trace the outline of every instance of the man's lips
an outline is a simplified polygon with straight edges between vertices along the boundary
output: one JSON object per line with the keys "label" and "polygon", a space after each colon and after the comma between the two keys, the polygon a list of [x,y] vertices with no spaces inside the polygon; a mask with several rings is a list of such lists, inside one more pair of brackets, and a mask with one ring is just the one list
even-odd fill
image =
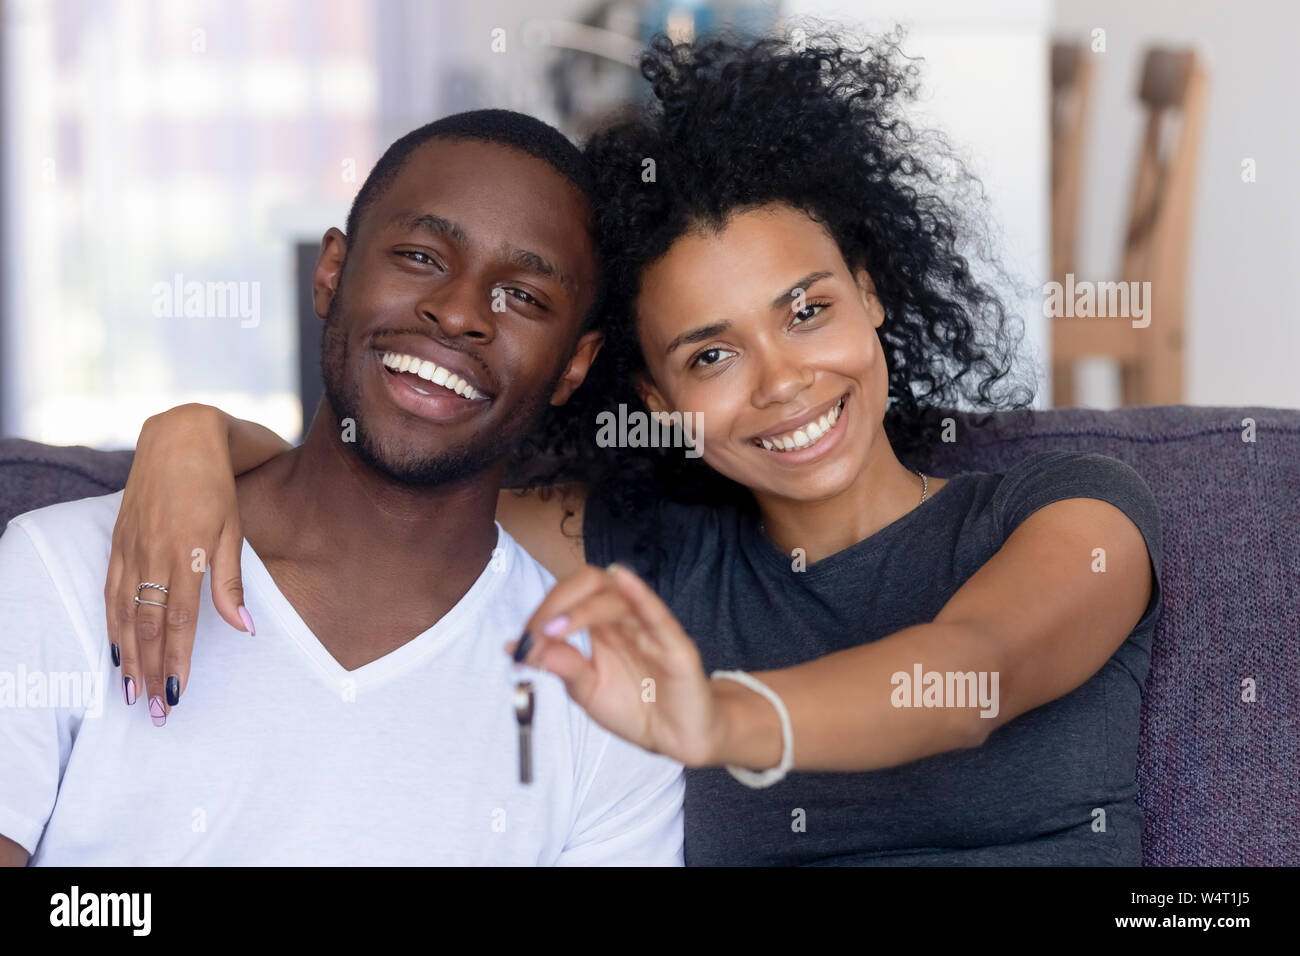
{"label": "man's lips", "polygon": [[[403,344],[402,348],[376,349],[385,367],[396,373],[404,373],[428,383],[427,390],[442,388],[472,400],[487,399],[493,397],[476,376],[445,358],[440,361],[430,348]],[[422,389],[427,386],[415,386]]]}
{"label": "man's lips", "polygon": [[443,424],[451,424],[464,420],[491,406],[492,400],[485,395],[475,398],[460,394],[445,385],[435,385],[430,381],[385,365],[385,353],[376,352],[374,365],[383,389],[398,406],[416,417]]}

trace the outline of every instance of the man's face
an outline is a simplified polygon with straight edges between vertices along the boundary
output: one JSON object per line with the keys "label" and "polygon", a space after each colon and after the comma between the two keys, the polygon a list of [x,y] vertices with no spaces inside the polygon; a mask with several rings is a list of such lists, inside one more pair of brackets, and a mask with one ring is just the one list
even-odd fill
{"label": "man's face", "polygon": [[578,338],[581,321],[590,307],[596,268],[585,197],[546,162],[504,146],[479,141],[434,139],[412,153],[393,181],[362,215],[355,236],[327,233],[316,273],[316,308],[327,317],[321,354],[325,391],[337,418],[355,420],[355,450],[369,466],[404,484],[441,484],[473,475],[501,460],[523,438],[549,401],[560,405],[580,383],[600,344],[596,332]]}

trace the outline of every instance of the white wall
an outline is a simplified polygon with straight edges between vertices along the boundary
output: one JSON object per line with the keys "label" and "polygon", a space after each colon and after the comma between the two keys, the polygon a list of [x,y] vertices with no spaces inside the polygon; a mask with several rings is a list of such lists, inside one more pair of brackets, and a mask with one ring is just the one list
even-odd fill
{"label": "white wall", "polygon": [[789,17],[807,16],[860,25],[871,31],[883,31],[900,22],[909,29],[904,49],[909,55],[924,57],[921,100],[914,113],[920,125],[943,131],[984,184],[989,199],[994,235],[1000,238],[999,258],[1028,294],[1009,302],[1024,320],[1026,358],[1039,372],[1038,407],[1045,407],[1050,401],[1050,367],[1046,321],[1042,316],[1040,289],[1050,266],[1050,164],[1048,123],[1050,0],[987,0],[977,5],[955,0],[786,0],[782,11]]}
{"label": "white wall", "polygon": [[[1296,99],[1300,91],[1300,59],[1294,46],[1300,31],[1300,5],[1264,0],[1238,0],[1232,4],[1207,0],[1055,0],[1054,33],[1087,39],[1094,28],[1106,29],[1106,52],[1098,54],[1081,206],[1080,275],[1109,275],[1116,269],[1132,183],[1132,167],[1144,121],[1135,100],[1142,52],[1148,44],[1196,46],[1207,61],[1210,88],[1189,254],[1186,404],[1300,408],[1300,311],[1296,289],[1300,279],[1300,135]],[[1244,157],[1256,160],[1256,183],[1242,183],[1240,165]]]}

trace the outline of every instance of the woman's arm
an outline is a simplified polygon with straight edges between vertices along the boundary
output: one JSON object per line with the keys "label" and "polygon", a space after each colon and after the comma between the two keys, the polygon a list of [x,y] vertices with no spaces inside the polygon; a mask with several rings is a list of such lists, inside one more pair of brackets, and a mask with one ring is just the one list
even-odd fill
{"label": "woman's arm", "polygon": [[[941,752],[978,746],[999,726],[1080,686],[1100,669],[1141,619],[1153,586],[1148,552],[1140,531],[1123,512],[1104,501],[1066,499],[1037,510],[1017,528],[1000,550],[954,594],[934,621],[793,667],[754,674],[783,699],[793,725],[796,770],[864,771],[902,764]],[[773,704],[737,682],[706,679],[695,646],[660,599],[630,572],[589,568],[556,586],[529,624],[535,645],[526,660],[564,678],[571,694],[599,723],[636,744],[692,765],[777,766],[783,753],[780,724]],[[896,707],[904,686],[894,675],[913,677],[918,666],[922,672],[974,674],[977,694],[981,672],[991,694],[986,706]],[[590,661],[557,638],[586,628],[592,637],[593,653]],[[1105,549],[1107,572],[1094,571],[1096,548]]]}
{"label": "woman's arm", "polygon": [[[164,718],[187,688],[203,576],[210,569],[214,608],[231,627],[256,635],[251,613],[244,606],[240,561],[243,542],[234,479],[292,447],[268,428],[201,404],[187,404],[149,418],[142,429],[113,534],[105,592],[107,628],[114,660],[121,668],[124,698],[129,702],[156,696],[162,700]],[[502,491],[497,516],[503,527],[557,577],[569,574],[583,563],[581,531],[585,490],[576,485],[558,489],[537,489],[524,493]],[[138,584],[148,581],[167,586],[166,609],[134,604]],[[165,596],[152,590],[141,596],[155,601]],[[168,677],[177,677],[172,695],[168,693]]]}

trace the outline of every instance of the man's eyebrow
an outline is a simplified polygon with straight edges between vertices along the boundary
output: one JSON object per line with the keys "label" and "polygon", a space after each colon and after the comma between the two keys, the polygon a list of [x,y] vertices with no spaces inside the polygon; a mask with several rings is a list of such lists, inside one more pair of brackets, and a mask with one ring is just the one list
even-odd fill
{"label": "man's eyebrow", "polygon": [[449,238],[461,246],[469,243],[469,236],[459,224],[432,214],[421,214],[401,213],[390,219],[390,225],[397,225],[409,230],[417,230],[426,232],[434,236]]}
{"label": "man's eyebrow", "polygon": [[668,355],[681,346],[688,344],[694,344],[711,338],[730,328],[731,324],[728,320],[697,328],[679,335],[672,340],[667,347],[665,354]]}
{"label": "man's eyebrow", "polygon": [[520,249],[511,249],[508,255],[511,262],[543,277],[551,279],[559,283],[573,294],[577,294],[578,289],[575,281],[551,262],[536,253]]}
{"label": "man's eyebrow", "polygon": [[833,274],[826,271],[817,271],[809,274],[800,279],[785,291],[776,296],[772,301],[771,306],[772,310],[785,308],[789,306],[795,296],[795,289],[807,290],[813,283],[829,277]]}

